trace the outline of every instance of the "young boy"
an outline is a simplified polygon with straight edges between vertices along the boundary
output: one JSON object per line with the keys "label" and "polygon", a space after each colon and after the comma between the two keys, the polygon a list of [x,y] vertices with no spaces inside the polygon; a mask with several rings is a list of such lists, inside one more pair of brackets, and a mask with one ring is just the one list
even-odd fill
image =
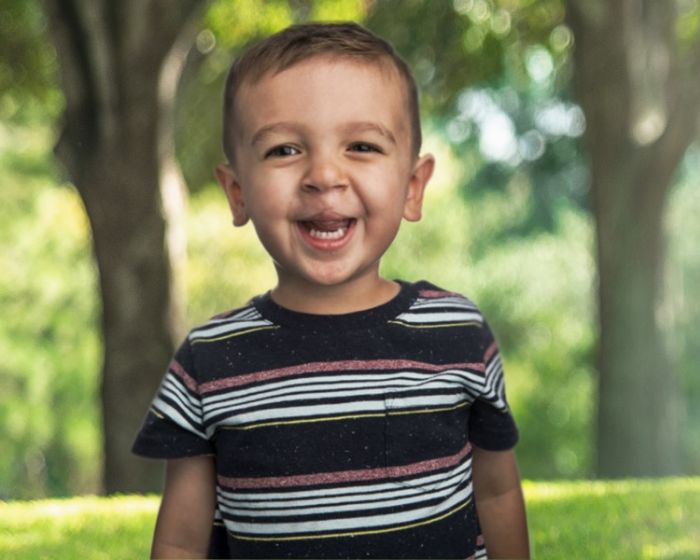
{"label": "young boy", "polygon": [[227,536],[228,555],[238,558],[461,558],[486,556],[513,558],[529,556],[523,500],[513,451],[518,434],[506,402],[499,353],[487,324],[471,301],[425,282],[390,281],[379,276],[379,262],[404,220],[420,220],[424,190],[435,166],[432,155],[419,156],[421,138],[416,87],[410,71],[389,44],[356,24],[307,24],[286,29],[250,49],[232,67],[225,90],[224,149],[229,162],[216,168],[237,227],[251,222],[276,267],[278,282],[274,289],[190,332],[171,364],[133,449],[139,454],[167,459],[166,483],[154,537],[153,557],[206,557],[213,525]]}

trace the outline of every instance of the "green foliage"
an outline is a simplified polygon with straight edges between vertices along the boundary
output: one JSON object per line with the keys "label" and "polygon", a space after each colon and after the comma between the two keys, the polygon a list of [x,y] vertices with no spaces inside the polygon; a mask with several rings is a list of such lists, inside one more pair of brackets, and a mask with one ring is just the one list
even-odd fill
{"label": "green foliage", "polygon": [[253,296],[274,286],[276,279],[272,263],[257,239],[252,226],[234,229],[223,191],[211,187],[193,195],[190,202],[191,212],[188,227],[188,252],[189,258],[187,274],[188,314],[192,323],[200,323],[214,315],[244,304]]}
{"label": "green foliage", "polygon": [[678,3],[679,15],[676,20],[676,32],[682,51],[685,50],[685,54],[693,48],[693,45],[700,32],[700,2],[697,0],[685,0]]}
{"label": "green foliage", "polygon": [[0,306],[3,310],[3,319],[0,323],[0,354],[4,357],[0,366],[0,448],[0,497],[38,497],[46,495],[66,495],[95,488],[98,471],[97,371],[99,346],[96,319],[97,300],[95,272],[90,256],[88,225],[78,198],[69,188],[56,188],[51,181],[47,155],[50,138],[46,129],[38,130],[0,126],[0,189],[3,193],[3,203],[0,207],[0,269]]}
{"label": "green foliage", "polygon": [[55,52],[47,41],[47,29],[45,17],[36,0],[0,0],[0,51],[1,55],[0,64],[0,99],[11,94],[17,99],[29,96],[45,101],[48,93],[55,89],[56,81]]}
{"label": "green foliage", "polygon": [[[700,555],[700,478],[650,481],[634,480],[615,482],[524,483],[528,513],[532,548],[535,558],[570,560],[574,558],[591,557],[614,560],[667,558],[677,560],[696,558]],[[62,560],[93,560],[119,558],[146,558],[148,553],[158,504],[157,497],[122,496],[113,498],[83,498],[64,500],[0,503],[0,556],[11,560],[24,558]]]}
{"label": "green foliage", "polygon": [[592,284],[594,269],[590,255],[591,227],[586,217],[571,212],[556,235],[546,233],[501,245],[482,260],[474,263],[478,281],[474,295],[489,318],[503,348],[510,400],[522,431],[522,437],[518,452],[522,468],[527,476],[541,478],[578,477],[590,474],[592,446],[592,423],[595,396],[592,360],[593,347]]}
{"label": "green foliage", "polygon": [[525,65],[527,47],[539,45],[548,50],[557,61],[566,59],[571,42],[565,38],[568,31],[563,24],[564,8],[562,0],[525,1],[517,2],[510,0],[455,0],[451,2],[429,2],[422,0],[383,0],[375,3],[367,19],[367,26],[391,41],[415,71],[424,99],[424,109],[432,115],[449,113],[454,107],[459,93],[466,87],[482,83],[499,81],[509,67],[514,77],[528,81]]}

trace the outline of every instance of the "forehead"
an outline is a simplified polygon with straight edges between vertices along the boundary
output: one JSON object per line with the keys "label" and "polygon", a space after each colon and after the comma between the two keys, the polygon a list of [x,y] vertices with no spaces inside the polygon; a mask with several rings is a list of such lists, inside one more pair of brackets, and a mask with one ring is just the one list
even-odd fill
{"label": "forehead", "polygon": [[297,63],[280,71],[268,72],[255,81],[248,81],[241,84],[234,103],[237,124],[236,129],[238,140],[242,140],[254,133],[256,128],[275,120],[311,120],[316,124],[338,124],[347,119],[367,121],[375,120],[403,135],[408,132],[410,125],[407,88],[399,72],[390,62],[382,60],[359,60],[346,57],[328,56],[317,56]]}

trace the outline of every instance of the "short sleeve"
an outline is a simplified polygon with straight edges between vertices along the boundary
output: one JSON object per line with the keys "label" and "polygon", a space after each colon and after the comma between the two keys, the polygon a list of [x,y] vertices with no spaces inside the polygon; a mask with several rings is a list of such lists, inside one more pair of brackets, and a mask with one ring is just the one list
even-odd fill
{"label": "short sleeve", "polygon": [[142,427],[136,438],[132,450],[135,454],[147,457],[164,459],[213,454],[213,447],[204,427],[201,397],[189,341],[186,340],[177,351],[164,376],[160,387],[152,403]]}
{"label": "short sleeve", "polygon": [[483,322],[481,337],[481,349],[483,354],[484,380],[482,391],[473,402],[470,412],[469,423],[469,438],[472,443],[481,448],[492,451],[506,450],[514,447],[518,440],[518,430],[506,399],[503,369],[499,351],[495,338],[487,323]]}

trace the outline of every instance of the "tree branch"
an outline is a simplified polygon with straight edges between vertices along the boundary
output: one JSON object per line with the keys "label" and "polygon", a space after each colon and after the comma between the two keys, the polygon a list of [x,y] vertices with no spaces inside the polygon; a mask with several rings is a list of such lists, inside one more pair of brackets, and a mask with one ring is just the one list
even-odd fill
{"label": "tree branch", "polygon": [[[654,176],[654,182],[647,181],[647,188],[654,191],[652,204],[661,204],[672,186],[672,175],[683,157],[687,148],[698,131],[700,114],[700,35],[699,33],[685,58],[673,46],[669,45],[673,52],[668,84],[667,112],[668,118],[665,130],[655,143],[651,145],[644,159],[647,164],[641,173]],[[664,165],[651,169],[652,162],[663,162]]]}

